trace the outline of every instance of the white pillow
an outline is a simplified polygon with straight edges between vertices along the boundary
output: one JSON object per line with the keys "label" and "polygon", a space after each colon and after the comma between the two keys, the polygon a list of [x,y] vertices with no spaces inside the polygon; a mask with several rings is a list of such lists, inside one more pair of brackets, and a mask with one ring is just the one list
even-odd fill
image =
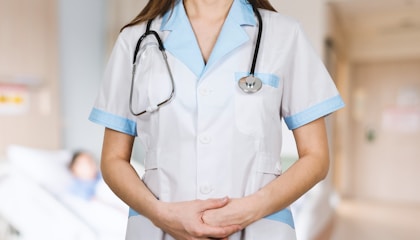
{"label": "white pillow", "polygon": [[11,167],[12,172],[15,171],[27,177],[46,188],[48,190],[56,192],[65,190],[71,179],[71,175],[68,169],[67,164],[71,161],[72,153],[66,150],[47,150],[16,145],[12,145],[7,148],[6,155]]}

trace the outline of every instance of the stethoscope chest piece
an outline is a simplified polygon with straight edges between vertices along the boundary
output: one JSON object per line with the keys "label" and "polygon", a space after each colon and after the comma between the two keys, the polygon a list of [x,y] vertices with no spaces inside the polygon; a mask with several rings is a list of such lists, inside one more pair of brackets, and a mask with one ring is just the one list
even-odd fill
{"label": "stethoscope chest piece", "polygon": [[247,76],[240,79],[238,83],[239,87],[246,93],[254,93],[258,91],[262,88],[262,81],[258,78],[252,75],[248,76]]}

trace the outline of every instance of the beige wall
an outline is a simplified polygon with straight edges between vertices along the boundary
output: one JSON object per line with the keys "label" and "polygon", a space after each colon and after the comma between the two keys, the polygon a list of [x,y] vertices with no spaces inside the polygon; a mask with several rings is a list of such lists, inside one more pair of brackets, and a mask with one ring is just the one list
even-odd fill
{"label": "beige wall", "polygon": [[347,106],[334,114],[333,129],[333,132],[331,140],[332,157],[333,161],[332,168],[333,181],[335,188],[340,194],[344,196],[348,194],[351,183],[348,181],[350,172],[346,170],[351,167],[349,164],[349,137],[351,133],[351,130],[348,125],[350,111],[349,110],[349,105],[351,94],[350,90],[351,82],[351,66],[349,57],[348,42],[345,33],[340,25],[339,17],[332,7],[328,4],[327,19],[328,17],[327,34],[331,45],[327,52],[326,61],[330,71],[343,99]]}
{"label": "beige wall", "polygon": [[[58,97],[58,48],[57,25],[57,1],[51,0],[41,0],[37,1],[25,0],[0,0],[0,84],[16,84],[18,79],[24,79],[24,85],[28,90],[30,99],[29,108],[25,113],[17,115],[0,115],[0,156],[5,155],[5,149],[8,144],[23,144],[29,146],[47,148],[60,148],[60,129]],[[31,85],[26,85],[27,79],[31,80]]]}
{"label": "beige wall", "polygon": [[306,33],[314,47],[321,56],[324,52],[324,41],[327,33],[328,25],[328,20],[326,0],[297,0],[289,1],[271,0],[272,5],[274,6],[279,13],[290,16],[299,21],[302,25]]}
{"label": "beige wall", "polygon": [[[385,129],[382,122],[392,104],[396,105],[398,92],[405,91],[400,89],[414,88],[419,96],[420,73],[419,68],[418,36],[404,32],[399,35],[376,34],[378,30],[371,27],[374,22],[378,22],[379,16],[384,23],[396,17],[394,13],[388,11],[380,13],[370,14],[366,11],[358,12],[364,8],[361,2],[362,9],[354,9],[353,18],[343,17],[343,11],[337,11],[339,5],[334,4],[330,16],[330,34],[334,39],[339,55],[337,63],[337,83],[347,104],[346,108],[337,113],[336,134],[334,180],[337,189],[343,197],[381,201],[408,202],[419,202],[419,196],[413,185],[420,180],[415,176],[414,169],[419,169],[416,145],[420,140],[416,134],[396,133],[397,126],[389,126]],[[376,137],[374,141],[368,141],[366,136],[372,132]],[[413,122],[420,121],[419,117],[414,113]],[[411,15],[409,10],[406,15]]]}
{"label": "beige wall", "polygon": [[108,53],[112,49],[119,32],[122,27],[133,19],[147,3],[147,0],[108,0],[108,11],[107,15],[108,33],[107,32],[108,39],[107,43],[108,47]]}
{"label": "beige wall", "polygon": [[402,60],[387,62],[363,63],[356,63],[354,68],[351,104],[350,127],[352,131],[349,147],[352,149],[350,157],[352,166],[346,170],[351,172],[351,196],[360,199],[377,200],[397,202],[411,202],[420,203],[420,192],[417,185],[420,181],[420,175],[418,171],[420,167],[420,150],[419,146],[420,140],[420,60]]}

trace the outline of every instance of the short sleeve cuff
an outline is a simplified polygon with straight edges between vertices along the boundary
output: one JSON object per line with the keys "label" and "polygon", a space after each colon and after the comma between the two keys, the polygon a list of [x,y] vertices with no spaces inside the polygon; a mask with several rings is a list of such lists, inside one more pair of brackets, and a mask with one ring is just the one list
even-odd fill
{"label": "short sleeve cuff", "polygon": [[111,129],[133,136],[137,136],[136,126],[136,122],[132,121],[132,120],[108,113],[100,110],[96,108],[93,108],[90,114],[89,119],[89,120],[93,122],[104,126]]}
{"label": "short sleeve cuff", "polygon": [[311,107],[310,108],[296,114],[284,118],[286,124],[290,130],[298,128],[319,118],[327,115],[344,107],[344,103],[340,95],[336,95],[338,96],[333,97]]}

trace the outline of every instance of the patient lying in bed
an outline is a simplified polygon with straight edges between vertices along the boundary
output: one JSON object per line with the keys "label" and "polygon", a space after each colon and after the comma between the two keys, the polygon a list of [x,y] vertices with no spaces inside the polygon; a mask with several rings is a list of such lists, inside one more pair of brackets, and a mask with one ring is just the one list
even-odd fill
{"label": "patient lying in bed", "polygon": [[73,155],[68,167],[73,177],[72,181],[69,187],[69,191],[73,194],[86,200],[90,200],[95,196],[96,188],[98,183],[101,179],[101,175],[99,169],[95,160],[93,156],[87,152],[83,151],[76,151]]}

